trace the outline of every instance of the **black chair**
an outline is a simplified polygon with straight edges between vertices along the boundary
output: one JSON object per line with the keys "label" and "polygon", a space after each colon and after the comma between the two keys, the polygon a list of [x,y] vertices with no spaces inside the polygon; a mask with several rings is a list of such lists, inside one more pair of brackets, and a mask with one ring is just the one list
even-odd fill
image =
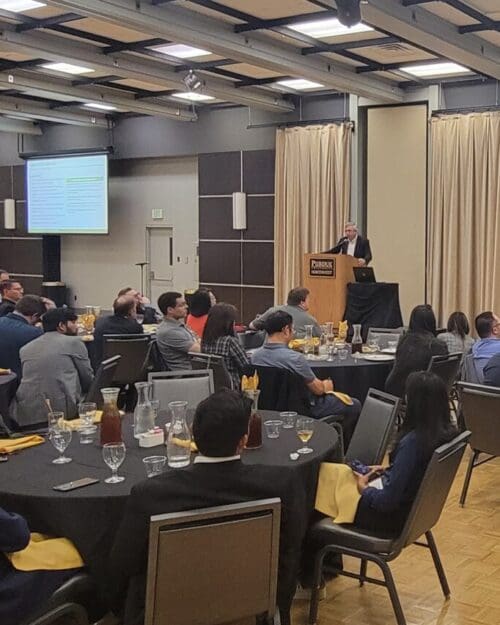
{"label": "black chair", "polygon": [[156,339],[152,338],[149,344],[149,351],[147,357],[147,373],[154,372],[169,371],[169,368],[165,362],[158,346]]}
{"label": "black chair", "polygon": [[245,350],[255,349],[261,347],[264,343],[266,336],[266,332],[263,330],[255,331],[251,331],[246,331],[237,333],[237,337],[240,343],[241,347]]}
{"label": "black chair", "polygon": [[150,343],[151,339],[151,335],[135,334],[131,335],[121,334],[110,334],[103,336],[103,358],[107,359],[113,356],[119,355],[122,357],[115,371],[113,379],[113,384],[118,385],[132,385],[139,381],[144,381],[147,377],[147,369]]}
{"label": "black chair", "polygon": [[96,403],[98,410],[102,409],[103,402],[103,398],[100,392],[102,388],[106,388],[112,386],[115,373],[121,358],[120,354],[102,361],[99,367],[88,391],[85,397],[85,402],[92,402]]}
{"label": "black chair", "polygon": [[377,465],[381,463],[384,457],[394,426],[399,407],[400,399],[387,393],[370,388],[366,397],[345,457],[345,463],[356,459],[367,465]]}
{"label": "black chair", "polygon": [[[471,432],[464,432],[448,443],[436,449],[429,463],[404,527],[400,535],[394,538],[383,538],[350,525],[336,525],[329,519],[324,519],[316,524],[311,530],[319,544],[328,542],[316,556],[314,578],[309,617],[309,624],[314,625],[317,621],[318,605],[323,563],[326,555],[330,553],[350,555],[361,560],[360,574],[348,571],[338,570],[338,574],[358,579],[361,585],[367,582],[385,586],[388,590],[398,625],[407,625],[392,574],[388,563],[398,557],[404,548],[412,544],[423,546],[429,549],[437,572],[443,593],[447,599],[451,594],[446,577],[431,530],[438,521],[445,503],[469,438]],[[367,576],[367,561],[377,564],[383,573],[384,581]],[[426,543],[417,540],[425,533]]]}
{"label": "black chair", "polygon": [[226,368],[223,357],[218,355],[201,353],[190,352],[192,370],[204,370],[211,369],[213,373],[214,388],[216,392],[224,388],[231,389],[233,388],[232,378]]}
{"label": "black chair", "polygon": [[427,370],[435,374],[442,379],[450,396],[454,385],[458,378],[463,354],[459,352],[441,356],[432,356]]}
{"label": "black chair", "polygon": [[[462,411],[466,427],[471,433],[470,439],[471,453],[460,498],[460,505],[464,506],[471,478],[473,469],[495,458],[500,456],[500,388],[460,382],[458,386]],[[488,454],[487,458],[479,460],[481,453]]]}

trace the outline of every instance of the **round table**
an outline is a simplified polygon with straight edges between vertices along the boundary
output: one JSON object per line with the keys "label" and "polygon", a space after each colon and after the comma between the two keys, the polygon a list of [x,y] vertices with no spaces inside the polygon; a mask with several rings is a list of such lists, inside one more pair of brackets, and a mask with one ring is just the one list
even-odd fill
{"label": "round table", "polygon": [[[0,464],[0,505],[9,511],[21,514],[27,519],[31,530],[68,538],[73,541],[87,564],[97,577],[105,572],[105,562],[132,486],[146,477],[142,458],[151,455],[165,455],[165,446],[142,449],[133,437],[132,416],[127,414],[123,420],[123,436],[127,449],[126,458],[118,473],[127,479],[119,484],[106,484],[103,480],[111,475],[110,471],[103,461],[99,444],[81,445],[76,431],[66,453],[74,461],[63,465],[52,464],[57,452],[49,442],[22,451],[9,457],[9,461]],[[261,449],[244,451],[242,461],[246,464],[262,464],[292,468],[303,483],[308,497],[308,509],[303,512],[309,516],[313,509],[319,465],[324,460],[338,460],[338,438],[334,429],[321,422],[316,422],[314,434],[309,444],[315,451],[294,461],[290,459],[290,452],[296,451],[300,444],[294,429],[282,430],[279,439],[267,439],[264,435]],[[99,478],[99,483],[67,492],[53,491],[53,486],[85,477]],[[278,416],[274,411],[260,411],[263,420]],[[158,420],[160,424],[166,420],[160,416]]]}
{"label": "round table", "polygon": [[337,354],[333,361],[307,359],[316,376],[320,379],[332,378],[335,390],[346,393],[363,403],[370,387],[384,391],[385,382],[394,364],[394,359],[381,361],[374,361],[366,360],[362,357],[354,358],[349,352],[347,358],[341,361]]}

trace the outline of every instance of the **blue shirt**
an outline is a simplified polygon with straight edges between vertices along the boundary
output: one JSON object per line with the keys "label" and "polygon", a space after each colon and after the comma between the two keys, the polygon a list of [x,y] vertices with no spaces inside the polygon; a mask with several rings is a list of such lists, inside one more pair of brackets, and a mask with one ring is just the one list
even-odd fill
{"label": "blue shirt", "polygon": [[16,374],[20,380],[22,373],[22,369],[19,351],[24,345],[43,334],[41,329],[30,325],[28,321],[22,316],[14,312],[0,318],[0,367],[10,369]]}
{"label": "blue shirt", "polygon": [[287,345],[280,343],[267,343],[255,351],[251,358],[252,364],[256,366],[273,367],[286,369],[304,378],[306,383],[312,382],[316,378],[307,360],[304,355],[291,349]]}
{"label": "blue shirt", "polygon": [[489,386],[500,387],[500,352],[490,359],[484,367],[483,371],[484,375],[484,384]]}
{"label": "blue shirt", "polygon": [[500,353],[500,339],[494,338],[484,338],[476,341],[472,347],[472,351],[474,358],[474,363],[478,372],[483,373],[484,368],[490,359],[495,355]]}

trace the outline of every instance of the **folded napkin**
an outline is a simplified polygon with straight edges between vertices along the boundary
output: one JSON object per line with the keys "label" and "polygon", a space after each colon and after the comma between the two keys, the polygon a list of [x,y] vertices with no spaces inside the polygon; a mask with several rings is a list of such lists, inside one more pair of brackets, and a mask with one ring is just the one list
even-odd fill
{"label": "folded napkin", "polygon": [[334,463],[321,463],[316,494],[315,509],[324,514],[332,518],[335,523],[353,523],[360,497],[357,487],[357,482],[352,470],[347,465]]}
{"label": "folded napkin", "polygon": [[[84,423],[82,419],[78,418],[71,420],[65,420],[64,422],[69,428],[73,430],[77,430],[83,427]],[[94,424],[100,424],[102,418],[102,414],[103,414],[102,410],[95,411]],[[120,410],[119,413],[123,417],[125,413]]]}
{"label": "folded napkin", "polygon": [[54,538],[36,533],[31,533],[30,541],[25,549],[15,552],[9,554],[5,554],[15,569],[22,571],[51,570],[64,570],[80,568],[85,565],[78,551],[71,541],[65,538]]}
{"label": "folded napkin", "polygon": [[346,405],[353,405],[353,401],[351,397],[348,395],[344,393],[336,391],[328,391],[324,394],[334,395],[336,397]]}
{"label": "folded napkin", "polygon": [[8,439],[0,439],[0,453],[7,454],[13,453],[20,450],[34,446],[38,445],[44,442],[44,438],[38,435],[29,435],[24,437]]}
{"label": "folded napkin", "polygon": [[259,377],[256,371],[253,376],[249,376],[243,375],[241,381],[241,391],[255,391],[258,389],[259,381]]}
{"label": "folded napkin", "polygon": [[0,369],[0,375],[10,375],[12,373],[11,369],[1,368]]}

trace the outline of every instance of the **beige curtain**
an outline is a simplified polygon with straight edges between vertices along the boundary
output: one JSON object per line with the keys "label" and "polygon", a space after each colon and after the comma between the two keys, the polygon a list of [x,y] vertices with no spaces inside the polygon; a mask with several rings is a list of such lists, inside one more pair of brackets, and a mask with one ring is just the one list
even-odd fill
{"label": "beige curtain", "polygon": [[275,300],[277,304],[285,302],[289,289],[300,285],[302,259],[305,252],[322,252],[332,247],[338,237],[349,214],[350,194],[350,162],[351,124],[330,124],[278,129],[276,139],[275,210]]}
{"label": "beige curtain", "polygon": [[432,305],[441,324],[446,323],[449,314],[457,309],[465,312],[472,324],[475,316],[481,311],[490,310],[500,311],[500,113],[457,115],[433,118],[431,122],[431,180],[428,229],[428,299]]}

